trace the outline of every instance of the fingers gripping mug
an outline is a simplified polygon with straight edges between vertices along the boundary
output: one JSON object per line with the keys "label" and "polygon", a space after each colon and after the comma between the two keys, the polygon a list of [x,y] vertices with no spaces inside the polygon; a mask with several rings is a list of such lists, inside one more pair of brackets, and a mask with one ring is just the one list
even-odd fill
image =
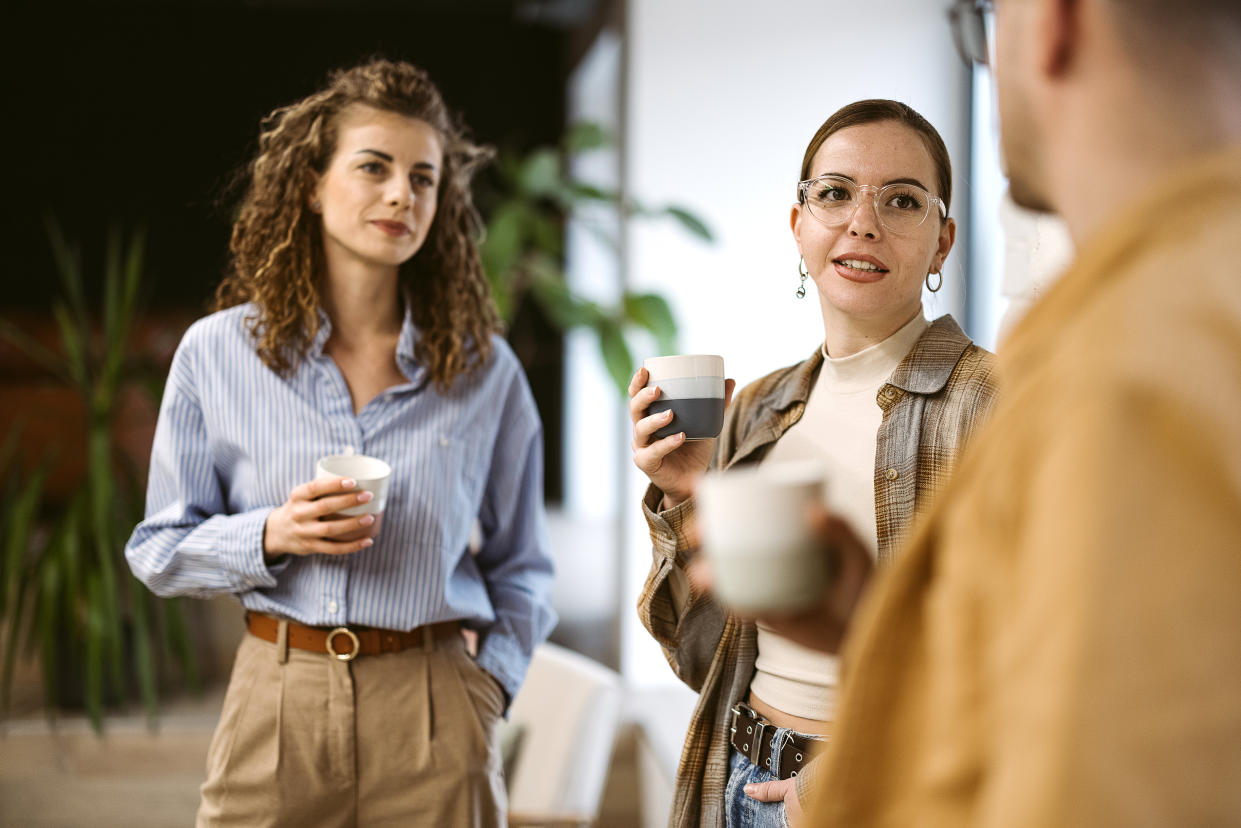
{"label": "fingers gripping mug", "polygon": [[378,514],[384,512],[392,470],[389,464],[377,458],[360,454],[348,454],[346,455],[332,455],[321,458],[316,465],[316,479],[327,477],[341,477],[352,478],[356,483],[356,491],[369,491],[374,496],[369,502],[341,510],[340,514],[347,515]]}
{"label": "fingers gripping mug", "polygon": [[684,431],[688,440],[710,439],[719,435],[723,423],[725,386],[723,357],[716,355],[678,355],[649,358],[642,363],[648,372],[647,388],[655,384],[660,390],[659,396],[647,410],[647,416],[671,409],[673,413],[672,420],[653,434],[655,440]]}
{"label": "fingers gripping mug", "polygon": [[807,510],[812,503],[824,501],[826,485],[824,468],[812,461],[788,461],[706,474],[696,491],[697,513],[704,554],[710,562],[715,581],[714,592],[721,603],[739,611],[754,613],[792,611],[808,606],[820,599],[831,575],[830,559],[807,523]]}

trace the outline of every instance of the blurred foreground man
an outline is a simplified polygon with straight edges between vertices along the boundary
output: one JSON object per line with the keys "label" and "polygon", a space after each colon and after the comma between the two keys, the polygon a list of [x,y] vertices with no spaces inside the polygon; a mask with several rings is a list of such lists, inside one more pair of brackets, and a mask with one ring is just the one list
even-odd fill
{"label": "blurred foreground man", "polygon": [[[997,0],[994,11],[995,65],[1002,135],[1013,197],[1020,205],[1061,214],[1079,251],[1075,263],[1019,325],[1000,354],[1003,381],[1000,405],[892,570],[879,580],[851,626],[841,707],[808,822],[836,826],[1177,826],[1241,824],[1241,1],[1223,0]],[[969,2],[954,10],[960,42],[985,61],[990,4]]]}

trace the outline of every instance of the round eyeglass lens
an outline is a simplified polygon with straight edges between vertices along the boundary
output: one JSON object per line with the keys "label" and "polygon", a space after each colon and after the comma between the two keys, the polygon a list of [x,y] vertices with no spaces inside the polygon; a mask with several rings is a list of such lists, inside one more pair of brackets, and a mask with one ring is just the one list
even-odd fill
{"label": "round eyeglass lens", "polygon": [[930,202],[929,195],[916,185],[902,184],[891,184],[880,189],[876,198],[879,217],[884,226],[895,232],[908,232],[921,225],[929,213]]}
{"label": "round eyeglass lens", "polygon": [[916,185],[902,184],[891,184],[877,190],[871,186],[859,186],[846,179],[824,177],[805,182],[805,200],[811,214],[828,225],[841,224],[851,219],[862,200],[874,194],[873,202],[877,217],[884,227],[896,233],[908,232],[920,226],[929,214],[930,196]]}

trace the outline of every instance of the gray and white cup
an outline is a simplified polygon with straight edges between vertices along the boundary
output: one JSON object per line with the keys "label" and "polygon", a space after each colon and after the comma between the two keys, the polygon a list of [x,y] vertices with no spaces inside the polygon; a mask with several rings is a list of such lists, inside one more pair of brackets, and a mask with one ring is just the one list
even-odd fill
{"label": "gray and white cup", "polygon": [[832,574],[829,561],[807,523],[807,510],[813,502],[823,503],[827,484],[823,465],[812,461],[785,461],[706,474],[696,490],[696,510],[703,551],[710,563],[714,578],[714,593],[720,603],[736,610],[757,614],[773,611],[790,611],[807,607],[820,598]]}
{"label": "gray and white cup", "polygon": [[674,412],[672,420],[653,434],[655,440],[684,431],[688,440],[710,439],[719,435],[723,423],[725,387],[724,364],[722,356],[698,354],[656,357],[645,359],[643,365],[648,372],[647,387],[659,386],[660,395],[647,409],[648,416],[670,409]]}
{"label": "gray and white cup", "polygon": [[375,457],[359,454],[326,455],[317,462],[315,478],[336,477],[352,478],[357,485],[353,491],[370,491],[373,496],[369,502],[341,510],[339,514],[346,515],[380,514],[385,508],[392,470],[388,463]]}

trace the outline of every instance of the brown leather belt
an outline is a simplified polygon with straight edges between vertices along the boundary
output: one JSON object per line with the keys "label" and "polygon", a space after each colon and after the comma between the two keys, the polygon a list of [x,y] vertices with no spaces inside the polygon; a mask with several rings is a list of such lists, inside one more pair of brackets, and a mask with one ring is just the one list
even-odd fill
{"label": "brown leather belt", "polygon": [[779,768],[772,767],[772,757],[777,726],[761,716],[745,703],[738,703],[731,709],[730,743],[734,750],[749,758],[753,764],[769,770],[780,779],[795,777],[826,741],[812,738],[794,731],[788,731],[780,755]]}
{"label": "brown leather belt", "polygon": [[[459,634],[460,624],[456,621],[446,621],[422,626],[410,631],[400,631],[360,626],[327,628],[306,626],[290,621],[288,625],[287,646],[319,653],[325,653],[343,661],[351,661],[359,655],[370,655],[399,652],[409,648],[423,646],[429,634],[435,640]],[[250,633],[269,642],[277,643],[280,620],[267,614],[252,611],[247,613],[247,625]]]}

